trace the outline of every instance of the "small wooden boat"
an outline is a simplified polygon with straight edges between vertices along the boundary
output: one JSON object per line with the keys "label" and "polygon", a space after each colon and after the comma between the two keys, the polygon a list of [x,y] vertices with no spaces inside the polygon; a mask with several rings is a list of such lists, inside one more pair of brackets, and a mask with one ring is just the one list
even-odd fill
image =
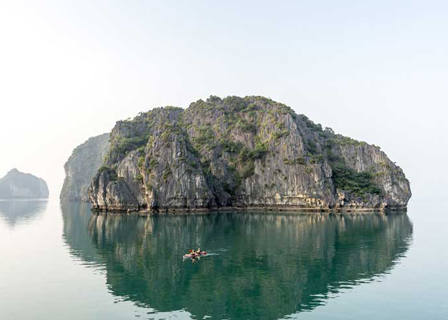
{"label": "small wooden boat", "polygon": [[207,254],[206,251],[202,251],[198,252],[197,251],[193,251],[189,253],[184,255],[183,258],[193,258],[193,259],[198,257],[203,256]]}

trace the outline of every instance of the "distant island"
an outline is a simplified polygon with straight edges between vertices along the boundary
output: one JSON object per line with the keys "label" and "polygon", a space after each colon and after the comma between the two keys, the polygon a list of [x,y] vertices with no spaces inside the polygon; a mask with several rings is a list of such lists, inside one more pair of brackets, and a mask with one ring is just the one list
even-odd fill
{"label": "distant island", "polygon": [[[401,168],[391,161],[379,147],[337,134],[330,128],[325,128],[313,122],[304,115],[298,115],[290,107],[267,98],[256,96],[240,97],[232,96],[222,99],[213,95],[205,101],[200,100],[191,104],[187,109],[175,107],[163,107],[139,114],[135,118],[117,122],[110,135],[110,141],[103,164],[96,173],[88,189],[88,195],[94,209],[104,211],[137,211],[160,212],[173,210],[242,209],[246,208],[257,209],[367,210],[405,209],[411,196],[410,185]],[[91,165],[96,168],[98,152]]]}
{"label": "distant island", "polygon": [[11,169],[0,181],[0,199],[25,198],[49,198],[49,190],[46,182],[42,179],[35,176],[31,174],[21,172],[16,169]]}
{"label": "distant island", "polygon": [[90,138],[82,144],[75,148],[64,166],[66,176],[64,182],[60,196],[61,201],[78,201],[89,202],[87,190],[92,179],[104,162],[104,158],[109,148],[109,133]]}

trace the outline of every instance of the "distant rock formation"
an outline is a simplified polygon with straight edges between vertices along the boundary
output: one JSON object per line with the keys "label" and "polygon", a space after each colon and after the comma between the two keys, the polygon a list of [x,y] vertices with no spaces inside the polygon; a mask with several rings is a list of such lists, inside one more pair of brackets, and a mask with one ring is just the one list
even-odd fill
{"label": "distant rock formation", "polygon": [[103,163],[105,154],[109,148],[109,134],[107,133],[94,137],[90,138],[82,144],[75,148],[64,166],[66,175],[60,197],[61,201],[81,201],[88,202],[89,200],[87,190],[92,179]]}
{"label": "distant rock formation", "polygon": [[4,199],[15,198],[49,198],[49,190],[46,182],[42,179],[35,176],[31,174],[23,173],[15,169],[11,169],[0,181],[0,198]]}
{"label": "distant rock formation", "polygon": [[117,211],[163,211],[176,209],[257,208],[273,208],[330,210],[397,209],[406,207],[411,195],[410,185],[401,168],[391,161],[379,147],[362,142],[334,133],[332,129],[316,124],[303,115],[298,115],[288,106],[263,97],[228,97],[224,99],[213,96],[193,103],[186,109],[171,107],[157,108],[145,113],[141,113],[132,120],[118,121],[111,133],[111,143],[104,165],[98,171],[89,188],[90,199],[95,209]]}

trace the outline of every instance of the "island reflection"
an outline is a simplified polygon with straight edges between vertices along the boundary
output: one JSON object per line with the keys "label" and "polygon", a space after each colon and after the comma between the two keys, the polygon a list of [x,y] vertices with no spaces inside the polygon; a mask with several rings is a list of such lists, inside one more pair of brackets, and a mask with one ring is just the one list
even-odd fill
{"label": "island reflection", "polygon": [[19,224],[24,222],[31,221],[39,217],[45,210],[47,206],[47,200],[38,200],[34,199],[30,200],[26,199],[9,199],[5,200],[1,199],[0,202],[0,218],[5,221],[7,225],[11,228],[15,227]]}
{"label": "island reflection", "polygon": [[[159,216],[117,215],[90,215],[87,206],[70,206],[70,210],[63,208],[66,241],[72,246],[72,252],[86,261],[101,264],[105,270],[109,289],[114,295],[160,312],[186,310],[199,319],[209,316],[215,319],[276,319],[298,312],[310,310],[324,303],[330,294],[387,273],[408,250],[412,234],[412,226],[406,214],[371,214],[333,215],[323,214],[223,213],[188,216],[184,215]],[[182,260],[182,255],[191,247],[200,247],[212,253],[196,263]]]}

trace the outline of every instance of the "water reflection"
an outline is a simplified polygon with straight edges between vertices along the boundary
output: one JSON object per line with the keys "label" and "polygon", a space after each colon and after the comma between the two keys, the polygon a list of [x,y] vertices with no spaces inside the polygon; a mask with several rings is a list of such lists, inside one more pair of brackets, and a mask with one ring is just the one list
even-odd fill
{"label": "water reflection", "polygon": [[6,222],[7,225],[11,228],[15,228],[18,224],[32,221],[39,217],[45,210],[47,206],[47,200],[38,200],[35,199],[31,200],[0,200],[0,219]]}
{"label": "water reflection", "polygon": [[[412,233],[412,226],[406,214],[383,215],[379,214],[343,215],[311,214],[307,215],[259,213],[225,213],[190,216],[148,216],[92,215],[87,222],[88,215],[64,212],[65,235],[74,252],[84,259],[93,259],[105,266],[108,288],[114,295],[161,312],[184,310],[201,319],[208,316],[218,319],[277,319],[293,313],[312,309],[325,302],[329,295],[343,288],[348,288],[360,282],[369,281],[389,271],[397,261],[408,249]],[[201,247],[212,253],[194,264],[182,260],[182,254],[192,247]]]}
{"label": "water reflection", "polygon": [[93,245],[88,230],[88,223],[92,215],[90,204],[81,202],[63,202],[60,204],[63,218],[63,237],[69,248],[71,254],[81,259],[83,264],[92,265],[98,265],[101,261],[101,257],[98,255],[97,250]]}

